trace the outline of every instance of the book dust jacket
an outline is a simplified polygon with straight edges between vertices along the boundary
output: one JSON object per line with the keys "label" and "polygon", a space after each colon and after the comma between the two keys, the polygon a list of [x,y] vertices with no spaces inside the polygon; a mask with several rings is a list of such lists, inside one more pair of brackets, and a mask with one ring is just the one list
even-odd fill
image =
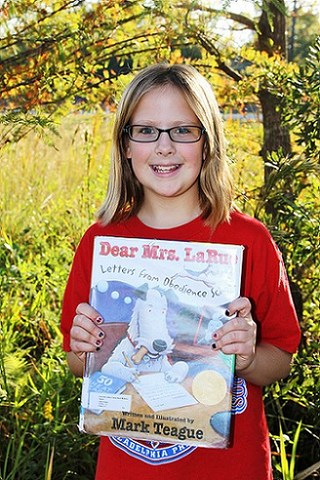
{"label": "book dust jacket", "polygon": [[101,326],[105,333],[103,345],[99,351],[87,354],[83,384],[79,427],[82,432],[100,435],[129,437],[143,440],[177,443],[206,447],[227,448],[229,443],[233,378],[234,372],[235,356],[216,352],[212,347],[214,332],[230,319],[225,313],[229,303],[240,295],[240,289],[243,246],[233,245],[112,237],[95,237],[90,299],[91,304],[105,320]]}

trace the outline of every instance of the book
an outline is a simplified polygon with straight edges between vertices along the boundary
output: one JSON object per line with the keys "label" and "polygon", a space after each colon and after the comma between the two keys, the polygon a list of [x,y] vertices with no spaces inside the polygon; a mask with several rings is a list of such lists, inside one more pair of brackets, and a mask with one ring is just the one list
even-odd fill
{"label": "book", "polygon": [[206,447],[227,448],[230,441],[230,425],[235,356],[225,354],[212,348],[214,332],[231,319],[225,314],[229,303],[240,295],[243,246],[235,245],[101,236],[94,239],[90,302],[103,318],[103,323],[99,325],[105,334],[100,351],[87,354],[83,380],[79,427],[82,432],[100,435],[129,437],[143,440],[177,443]]}

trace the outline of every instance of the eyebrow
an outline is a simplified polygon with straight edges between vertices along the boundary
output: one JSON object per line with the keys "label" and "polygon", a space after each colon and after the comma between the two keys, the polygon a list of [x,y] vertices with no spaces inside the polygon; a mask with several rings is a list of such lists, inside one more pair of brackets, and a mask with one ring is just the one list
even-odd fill
{"label": "eyebrow", "polygon": [[[177,120],[172,122],[168,122],[168,124],[171,124],[173,128],[174,127],[179,126],[196,126],[200,128],[201,124],[200,122],[196,123],[195,121],[189,120]],[[156,125],[158,122],[150,120],[136,120],[133,122],[129,122],[133,125],[144,126],[150,126],[157,127],[157,125]]]}

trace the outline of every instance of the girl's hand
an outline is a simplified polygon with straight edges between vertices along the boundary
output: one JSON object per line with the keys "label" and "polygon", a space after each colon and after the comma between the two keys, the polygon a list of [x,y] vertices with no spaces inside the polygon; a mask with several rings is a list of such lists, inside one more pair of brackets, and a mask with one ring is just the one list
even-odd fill
{"label": "girl's hand", "polygon": [[103,322],[103,319],[98,312],[87,303],[82,303],[77,306],[76,312],[70,332],[70,346],[73,353],[84,363],[85,353],[96,351],[100,349],[103,343],[104,333],[98,326]]}
{"label": "girl's hand", "polygon": [[229,314],[231,316],[236,314],[237,316],[229,321],[215,332],[213,336],[213,348],[218,349],[227,354],[236,354],[236,369],[239,373],[250,366],[254,359],[256,351],[256,345],[257,329],[256,324],[253,320],[251,314],[251,305],[249,300],[243,296],[231,302],[228,308]]}

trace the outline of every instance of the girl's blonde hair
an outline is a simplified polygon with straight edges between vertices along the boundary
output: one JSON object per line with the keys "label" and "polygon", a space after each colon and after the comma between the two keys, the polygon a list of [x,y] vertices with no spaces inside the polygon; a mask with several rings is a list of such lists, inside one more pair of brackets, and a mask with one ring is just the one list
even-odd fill
{"label": "girl's blonde hair", "polygon": [[126,155],[127,139],[124,129],[129,123],[133,113],[143,95],[156,88],[172,85],[180,90],[184,95],[188,104],[206,130],[203,163],[199,178],[199,199],[203,217],[213,229],[221,222],[229,219],[233,197],[232,181],[225,151],[225,140],[220,112],[212,89],[207,80],[191,65],[161,63],[145,68],[127,86],[119,103],[115,119],[113,131],[113,143],[111,155],[111,167],[106,198],[98,213],[98,220],[105,225],[111,222],[121,222],[138,213],[144,199],[143,188],[136,178]]}

